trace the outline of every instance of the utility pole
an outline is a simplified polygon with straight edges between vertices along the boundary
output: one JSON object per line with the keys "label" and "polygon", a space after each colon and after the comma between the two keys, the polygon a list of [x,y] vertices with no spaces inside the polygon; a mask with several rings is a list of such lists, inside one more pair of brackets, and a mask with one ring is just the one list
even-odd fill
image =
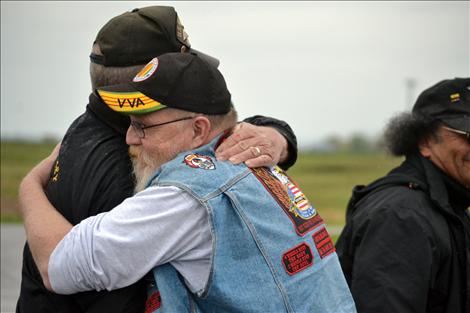
{"label": "utility pole", "polygon": [[406,93],[406,108],[407,110],[411,110],[414,104],[415,100],[415,99],[416,79],[412,78],[407,78],[405,79]]}

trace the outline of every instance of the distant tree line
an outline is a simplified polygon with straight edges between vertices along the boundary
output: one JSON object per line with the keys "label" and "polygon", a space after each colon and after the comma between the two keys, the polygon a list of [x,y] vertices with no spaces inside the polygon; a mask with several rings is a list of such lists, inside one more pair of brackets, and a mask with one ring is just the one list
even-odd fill
{"label": "distant tree line", "polygon": [[338,135],[330,135],[320,142],[310,145],[301,149],[304,152],[337,152],[360,153],[371,153],[386,152],[383,136],[371,136],[361,133],[354,133],[347,137],[342,137]]}

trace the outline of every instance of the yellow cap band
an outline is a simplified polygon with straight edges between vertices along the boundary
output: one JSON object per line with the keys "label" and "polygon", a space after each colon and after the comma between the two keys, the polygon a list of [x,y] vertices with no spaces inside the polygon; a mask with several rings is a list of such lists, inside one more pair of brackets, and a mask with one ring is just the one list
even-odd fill
{"label": "yellow cap band", "polygon": [[140,92],[113,92],[101,90],[98,89],[97,91],[103,101],[108,107],[117,112],[127,114],[143,114],[148,113],[162,109],[167,107],[166,106],[157,101],[153,100]]}

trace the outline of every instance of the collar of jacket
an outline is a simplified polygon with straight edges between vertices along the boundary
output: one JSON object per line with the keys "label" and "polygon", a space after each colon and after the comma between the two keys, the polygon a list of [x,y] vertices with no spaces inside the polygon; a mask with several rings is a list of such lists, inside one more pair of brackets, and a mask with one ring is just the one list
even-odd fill
{"label": "collar of jacket", "polygon": [[406,186],[411,189],[421,190],[430,196],[431,201],[445,213],[453,218],[457,218],[454,211],[449,202],[449,196],[445,182],[446,174],[439,169],[430,161],[422,156],[418,153],[407,157],[401,165],[393,169],[390,173],[383,177],[366,186],[356,186],[353,191],[353,196],[348,207],[351,206],[353,208],[365,197],[372,193],[389,186],[396,186],[401,185]]}
{"label": "collar of jacket", "polygon": [[470,190],[452,178],[447,175],[443,174],[442,176],[445,184],[447,188],[449,197],[449,201],[452,207],[457,210],[464,211],[470,208]]}
{"label": "collar of jacket", "polygon": [[[455,181],[437,167],[429,160],[418,153],[416,154],[409,156],[401,166],[406,171],[410,171],[414,172],[414,175],[410,173],[413,177],[415,177],[425,184],[425,188],[431,199],[437,206],[441,208],[447,213],[455,217],[455,213],[452,207],[451,207],[448,190],[446,182],[450,181],[454,182]],[[453,186],[458,185],[455,182]]]}
{"label": "collar of jacket", "polygon": [[108,108],[95,93],[91,93],[89,97],[89,103],[87,106],[91,111],[97,115],[97,117],[111,128],[120,134],[125,136],[127,131],[130,124],[130,120],[129,117],[118,113]]}

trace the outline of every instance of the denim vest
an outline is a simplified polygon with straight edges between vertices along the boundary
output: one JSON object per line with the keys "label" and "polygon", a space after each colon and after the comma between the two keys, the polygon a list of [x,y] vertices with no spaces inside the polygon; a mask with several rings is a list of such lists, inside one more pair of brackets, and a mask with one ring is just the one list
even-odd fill
{"label": "denim vest", "polygon": [[354,303],[341,269],[333,244],[326,230],[322,219],[297,186],[278,167],[250,169],[243,165],[234,165],[226,161],[221,162],[216,160],[214,151],[220,140],[218,136],[209,144],[193,151],[181,153],[173,160],[163,165],[150,184],[161,186],[176,186],[188,192],[205,206],[209,215],[212,237],[212,251],[211,270],[208,283],[202,295],[195,295],[188,290],[183,279],[171,265],[167,264],[152,269],[159,290],[150,289],[146,312],[218,312],[310,312],[329,313],[356,312]]}

